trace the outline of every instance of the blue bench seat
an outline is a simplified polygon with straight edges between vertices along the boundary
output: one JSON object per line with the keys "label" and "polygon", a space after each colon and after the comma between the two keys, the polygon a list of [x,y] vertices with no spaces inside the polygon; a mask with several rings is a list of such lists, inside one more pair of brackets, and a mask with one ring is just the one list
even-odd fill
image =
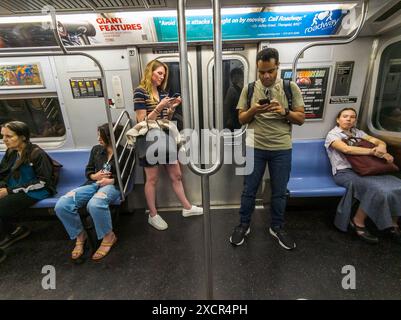
{"label": "blue bench seat", "polygon": [[[46,150],[47,153],[55,160],[62,164],[63,166],[60,171],[59,181],[57,187],[57,193],[53,197],[47,198],[36,203],[32,208],[54,208],[59,198],[71,190],[81,185],[86,181],[85,172],[85,168],[89,158],[90,153],[90,149],[76,149],[72,150]],[[111,204],[113,205],[119,205],[121,201],[119,199]],[[0,159],[4,154],[4,152],[0,153]]]}
{"label": "blue bench seat", "polygon": [[290,179],[288,185],[288,189],[290,193],[290,197],[318,197],[341,196],[345,193],[346,189],[335,184],[332,176],[331,165],[324,146],[324,139],[314,139],[312,140],[297,140],[293,142],[292,159],[292,166]]}

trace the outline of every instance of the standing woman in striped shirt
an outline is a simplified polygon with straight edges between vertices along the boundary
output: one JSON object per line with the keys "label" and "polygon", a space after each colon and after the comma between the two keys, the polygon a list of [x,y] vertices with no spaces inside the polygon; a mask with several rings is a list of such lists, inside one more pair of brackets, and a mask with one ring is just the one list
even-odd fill
{"label": "standing woman in striped shirt", "polygon": [[[168,74],[168,66],[157,60],[152,60],[147,65],[139,86],[134,91],[134,109],[136,114],[137,122],[145,121],[145,118],[152,120],[166,119],[171,120],[177,106],[181,104],[181,97],[170,98],[165,90],[167,84]],[[145,195],[149,211],[149,216],[148,220],[149,224],[159,230],[164,230],[168,228],[168,225],[158,213],[156,207],[156,187],[159,175],[159,164],[153,165],[149,164],[145,159],[141,159],[140,163],[144,168],[146,177],[145,190]],[[171,164],[164,164],[172,183],[173,190],[184,207],[181,214],[185,217],[203,214],[203,209],[192,205],[186,197],[182,181],[182,175],[179,163],[177,162]]]}

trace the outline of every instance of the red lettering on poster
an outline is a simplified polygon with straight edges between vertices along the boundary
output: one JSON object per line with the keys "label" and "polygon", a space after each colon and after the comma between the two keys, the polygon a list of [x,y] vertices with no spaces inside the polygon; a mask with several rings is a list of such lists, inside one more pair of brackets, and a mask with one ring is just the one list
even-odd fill
{"label": "red lettering on poster", "polygon": [[138,30],[142,30],[142,25],[140,24],[123,24],[122,18],[97,18],[96,21],[101,32],[102,31],[108,32],[111,31],[119,31]]}

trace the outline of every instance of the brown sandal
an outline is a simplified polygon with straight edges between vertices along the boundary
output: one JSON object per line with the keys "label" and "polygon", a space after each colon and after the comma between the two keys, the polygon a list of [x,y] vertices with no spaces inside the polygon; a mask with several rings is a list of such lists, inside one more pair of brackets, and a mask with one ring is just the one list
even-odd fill
{"label": "brown sandal", "polygon": [[82,241],[78,240],[77,240],[74,248],[71,254],[71,258],[72,260],[76,260],[80,258],[84,253],[84,248],[86,240],[86,239]]}
{"label": "brown sandal", "polygon": [[[92,260],[97,261],[103,259],[110,251],[112,246],[117,242],[117,238],[115,235],[114,238],[111,242],[106,242],[103,240],[99,247],[92,257]],[[103,246],[106,247],[110,247],[110,249],[108,251],[104,251],[99,248]]]}

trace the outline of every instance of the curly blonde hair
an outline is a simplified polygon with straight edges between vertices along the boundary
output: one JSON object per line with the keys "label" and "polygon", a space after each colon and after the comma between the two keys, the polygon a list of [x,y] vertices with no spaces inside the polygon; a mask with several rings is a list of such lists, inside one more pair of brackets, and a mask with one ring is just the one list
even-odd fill
{"label": "curly blonde hair", "polygon": [[151,99],[156,102],[156,97],[154,97],[152,89],[152,75],[155,70],[159,67],[164,67],[165,71],[165,76],[159,88],[163,90],[163,91],[166,89],[168,76],[168,66],[164,63],[156,59],[151,61],[146,65],[144,73],[140,83],[139,87],[145,90],[149,94]]}

